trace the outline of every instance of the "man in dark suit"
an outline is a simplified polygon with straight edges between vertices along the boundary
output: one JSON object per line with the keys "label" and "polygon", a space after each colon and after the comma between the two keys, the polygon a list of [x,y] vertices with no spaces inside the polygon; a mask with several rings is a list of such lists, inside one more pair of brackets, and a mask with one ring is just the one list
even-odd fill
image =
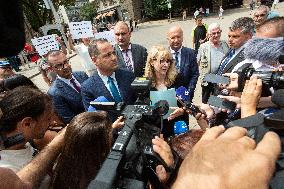
{"label": "man in dark suit", "polygon": [[141,45],[135,44],[130,43],[131,33],[131,32],[128,26],[125,22],[120,21],[116,24],[114,28],[115,38],[117,44],[115,45],[115,49],[117,56],[120,69],[121,68],[126,68],[131,71],[134,72],[135,77],[140,77],[144,75],[144,70],[147,58],[147,49]]}
{"label": "man in dark suit", "polygon": [[194,96],[194,92],[199,75],[199,73],[197,61],[195,52],[193,49],[185,47],[182,46],[183,40],[183,32],[180,26],[173,26],[168,30],[167,37],[170,49],[171,52],[176,63],[176,67],[180,75],[183,80],[182,82],[184,87],[188,89],[190,96],[190,102]]}
{"label": "man in dark suit", "polygon": [[[105,40],[97,40],[90,43],[89,52],[91,57],[93,61],[96,66],[97,70],[90,78],[83,83],[81,91],[83,103],[86,110],[90,107],[90,102],[96,99],[101,96],[104,96],[108,101],[117,103],[121,102],[125,102],[127,104],[133,104],[135,100],[134,94],[131,88],[131,84],[135,78],[133,73],[125,69],[119,69],[116,54],[111,44]],[[113,111],[109,111],[110,118],[114,121],[118,117]]]}
{"label": "man in dark suit", "polygon": [[55,50],[57,51],[50,51],[47,55],[47,60],[53,70],[57,75],[57,77],[48,91],[48,93],[52,98],[54,106],[56,111],[62,118],[66,124],[70,122],[74,116],[83,112],[84,112],[84,108],[80,92],[81,92],[81,84],[89,78],[85,72],[72,72],[71,66],[70,66],[65,54],[61,51]]}
{"label": "man in dark suit", "polygon": [[231,26],[229,27],[228,38],[228,44],[230,48],[228,52],[221,62],[221,63],[217,71],[217,75],[221,75],[225,73],[230,73],[237,64],[241,62],[245,59],[243,53],[244,46],[247,41],[252,38],[253,34],[254,27],[254,23],[252,19],[248,17],[241,17],[232,22]]}

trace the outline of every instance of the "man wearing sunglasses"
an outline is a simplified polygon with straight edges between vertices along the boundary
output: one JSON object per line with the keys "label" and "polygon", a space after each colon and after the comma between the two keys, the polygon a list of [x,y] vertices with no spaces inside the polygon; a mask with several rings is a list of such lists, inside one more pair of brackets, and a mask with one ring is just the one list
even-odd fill
{"label": "man wearing sunglasses", "polygon": [[84,81],[88,79],[87,73],[81,71],[79,72],[73,72],[68,60],[63,52],[58,50],[53,50],[55,51],[50,51],[47,55],[47,61],[52,68],[52,69],[57,75],[57,77],[48,91],[48,93],[52,98],[54,106],[56,111],[62,118],[66,124],[70,122],[73,117],[80,113],[84,112],[84,107],[82,102],[81,93],[81,85]]}
{"label": "man wearing sunglasses", "polygon": [[1,60],[0,58],[0,81],[5,79],[11,76],[15,75],[15,74],[12,69],[12,67],[8,61],[4,60]]}

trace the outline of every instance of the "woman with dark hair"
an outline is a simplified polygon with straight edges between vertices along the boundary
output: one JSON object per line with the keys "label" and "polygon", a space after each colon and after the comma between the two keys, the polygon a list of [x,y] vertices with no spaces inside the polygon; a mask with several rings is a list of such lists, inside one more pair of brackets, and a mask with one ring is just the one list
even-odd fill
{"label": "woman with dark hair", "polygon": [[[64,138],[65,144],[61,154],[56,165],[52,181],[52,187],[55,189],[67,188],[82,189],[86,188],[92,179],[94,179],[104,161],[111,149],[112,141],[112,128],[116,128],[118,126],[113,125],[108,117],[106,112],[102,111],[100,112],[85,112],[74,117],[68,126]],[[153,146],[153,150],[160,155],[162,159],[166,162],[169,167],[173,166],[174,162],[169,145],[161,138],[156,137],[152,140]],[[164,172],[157,170],[160,180],[166,180],[161,176]],[[117,121],[113,124],[119,124]]]}
{"label": "woman with dark hair", "polygon": [[14,89],[6,92],[6,93],[0,102],[0,108],[2,115],[0,119],[0,133],[2,137],[2,141],[4,145],[4,149],[1,149],[0,154],[0,167],[4,167],[9,168],[16,172],[26,165],[33,157],[36,151],[30,144],[35,139],[42,139],[44,136],[47,129],[48,129],[50,120],[53,115],[53,109],[52,105],[51,100],[49,96],[36,89],[25,86],[21,86]]}
{"label": "woman with dark hair", "polygon": [[107,156],[111,148],[112,140],[111,142],[112,134],[112,124],[108,117],[106,112],[87,112],[80,114],[73,119],[68,126],[64,137],[65,144],[63,148],[62,152],[59,158],[55,169],[53,181],[53,188],[74,188],[78,189],[82,188],[87,188],[88,184],[95,176],[100,168],[101,165]]}

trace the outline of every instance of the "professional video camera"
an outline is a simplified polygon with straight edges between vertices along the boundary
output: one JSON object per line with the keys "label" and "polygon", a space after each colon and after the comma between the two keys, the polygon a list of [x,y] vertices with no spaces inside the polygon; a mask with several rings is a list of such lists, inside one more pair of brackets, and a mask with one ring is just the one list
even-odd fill
{"label": "professional video camera", "polygon": [[[172,168],[167,167],[166,163],[153,151],[152,144],[152,139],[160,134],[160,130],[157,126],[153,125],[153,120],[160,118],[168,112],[169,106],[166,101],[159,101],[152,107],[148,104],[149,100],[145,94],[149,92],[151,81],[145,78],[138,78],[131,85],[138,94],[138,98],[135,105],[129,105],[122,109],[125,124],[113,146],[111,151],[102,166],[95,179],[88,186],[89,189],[96,188],[104,189],[121,188],[129,189],[130,188],[145,189],[148,181],[156,188],[163,188],[155,172],[156,165],[163,165],[167,171],[171,171]],[[179,161],[175,161],[176,165]]]}
{"label": "professional video camera", "polygon": [[241,119],[233,121],[227,124],[229,127],[238,126],[245,127],[248,131],[248,135],[252,138],[258,143],[263,137],[266,132],[270,131],[274,131],[280,136],[282,149],[281,153],[277,161],[276,166],[276,172],[271,180],[269,188],[274,189],[278,189],[283,188],[284,166],[284,151],[283,153],[284,147],[284,89],[280,89],[275,92],[272,96],[272,102],[278,106],[278,109],[271,108],[264,110],[260,112],[255,115],[251,116]]}
{"label": "professional video camera", "polygon": [[238,91],[240,92],[243,90],[246,79],[247,81],[252,75],[256,75],[259,79],[261,79],[263,84],[264,85],[269,88],[273,87],[275,89],[284,89],[284,71],[266,71],[268,72],[260,71],[255,71],[255,69],[251,67],[251,64],[245,64],[239,68],[236,72],[238,73]]}

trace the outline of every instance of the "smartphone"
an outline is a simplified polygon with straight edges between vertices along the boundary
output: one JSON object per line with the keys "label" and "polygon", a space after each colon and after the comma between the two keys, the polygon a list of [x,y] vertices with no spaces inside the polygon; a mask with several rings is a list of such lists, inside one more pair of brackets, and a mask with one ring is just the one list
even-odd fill
{"label": "smartphone", "polygon": [[226,76],[224,76],[213,74],[206,74],[204,78],[204,81],[211,83],[222,84],[229,84],[230,82],[230,78]]}
{"label": "smartphone", "polygon": [[225,99],[220,98],[216,96],[211,95],[208,100],[208,104],[222,109],[228,109],[232,111],[235,109],[236,105],[236,103],[234,102],[229,101]]}

